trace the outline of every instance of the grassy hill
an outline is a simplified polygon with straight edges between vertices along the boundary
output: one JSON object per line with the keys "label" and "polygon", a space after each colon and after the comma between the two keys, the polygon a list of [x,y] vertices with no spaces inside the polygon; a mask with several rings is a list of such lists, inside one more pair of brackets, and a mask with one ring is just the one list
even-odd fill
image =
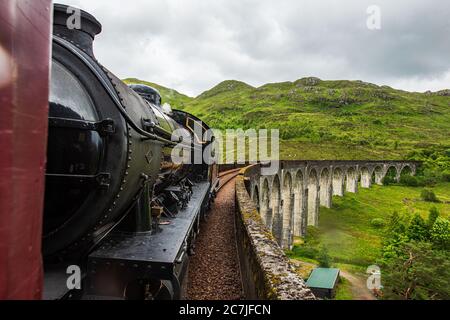
{"label": "grassy hill", "polygon": [[201,118],[213,128],[222,129],[230,128],[279,129],[282,140],[281,157],[285,159],[359,159],[363,158],[380,159],[400,159],[413,150],[429,148],[435,146],[450,146],[450,90],[433,93],[412,93],[358,81],[325,81],[311,77],[289,82],[267,84],[257,88],[242,82],[231,80],[225,81],[195,98],[190,98],[173,90],[154,85],[161,90],[164,99],[168,100],[174,108],[183,109]]}

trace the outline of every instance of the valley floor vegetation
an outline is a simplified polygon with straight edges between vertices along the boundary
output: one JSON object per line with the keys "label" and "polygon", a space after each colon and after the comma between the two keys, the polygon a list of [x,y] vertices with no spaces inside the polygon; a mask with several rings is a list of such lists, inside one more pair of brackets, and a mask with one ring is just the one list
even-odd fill
{"label": "valley floor vegetation", "polygon": [[[373,185],[371,189],[362,189],[356,194],[347,194],[342,198],[334,197],[332,209],[320,208],[319,228],[309,227],[306,239],[297,239],[297,243],[288,254],[291,258],[312,262],[320,266],[335,266],[353,273],[363,279],[368,277],[365,273],[367,267],[371,265],[379,265],[381,269],[383,290],[377,292],[379,298],[386,299],[450,299],[450,224],[449,220],[450,210],[450,182],[446,173],[450,163],[447,152],[418,152],[414,157],[420,157],[424,162],[416,177],[402,176],[400,183],[396,183],[388,176],[385,180],[386,186]],[[339,292],[339,296],[348,297],[348,283]]]}

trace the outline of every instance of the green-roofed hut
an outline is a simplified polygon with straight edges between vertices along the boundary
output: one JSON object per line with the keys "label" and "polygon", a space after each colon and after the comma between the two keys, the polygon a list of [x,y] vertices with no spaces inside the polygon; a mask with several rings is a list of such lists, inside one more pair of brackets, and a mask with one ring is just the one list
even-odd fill
{"label": "green-roofed hut", "polygon": [[331,268],[315,268],[311,274],[306,283],[307,285],[313,292],[318,298],[326,298],[330,299],[334,297],[337,284],[338,284],[340,271],[339,269]]}

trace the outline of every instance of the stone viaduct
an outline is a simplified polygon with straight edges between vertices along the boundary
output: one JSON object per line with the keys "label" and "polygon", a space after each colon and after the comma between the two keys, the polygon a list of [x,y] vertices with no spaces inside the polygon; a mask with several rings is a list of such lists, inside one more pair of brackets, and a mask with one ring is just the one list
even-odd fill
{"label": "stone viaduct", "polygon": [[271,231],[279,245],[284,248],[291,248],[294,236],[304,236],[308,225],[318,226],[320,206],[331,208],[333,196],[343,196],[345,192],[356,193],[359,188],[370,188],[373,183],[382,185],[384,177],[388,174],[399,181],[402,174],[415,175],[418,163],[411,161],[281,161],[279,172],[271,176],[261,176],[261,165],[256,165],[247,171],[245,179],[245,185],[267,229]]}

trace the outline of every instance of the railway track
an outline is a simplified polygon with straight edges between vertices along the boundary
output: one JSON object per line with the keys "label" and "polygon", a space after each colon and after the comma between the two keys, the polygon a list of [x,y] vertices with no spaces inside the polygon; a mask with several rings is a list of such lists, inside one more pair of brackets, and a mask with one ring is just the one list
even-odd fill
{"label": "railway track", "polygon": [[216,190],[217,191],[219,191],[232,180],[237,176],[238,176],[241,169],[234,169],[232,170],[226,171],[219,174],[219,185]]}
{"label": "railway track", "polygon": [[236,300],[243,299],[242,284],[236,247],[235,230],[235,206],[234,202],[235,186],[232,182],[239,173],[241,171],[237,169],[221,173],[220,176],[220,183],[217,189],[217,197],[212,206],[208,219],[202,222],[201,231],[196,241],[195,255],[191,257],[189,268],[188,283],[186,294],[186,299],[191,300]]}

